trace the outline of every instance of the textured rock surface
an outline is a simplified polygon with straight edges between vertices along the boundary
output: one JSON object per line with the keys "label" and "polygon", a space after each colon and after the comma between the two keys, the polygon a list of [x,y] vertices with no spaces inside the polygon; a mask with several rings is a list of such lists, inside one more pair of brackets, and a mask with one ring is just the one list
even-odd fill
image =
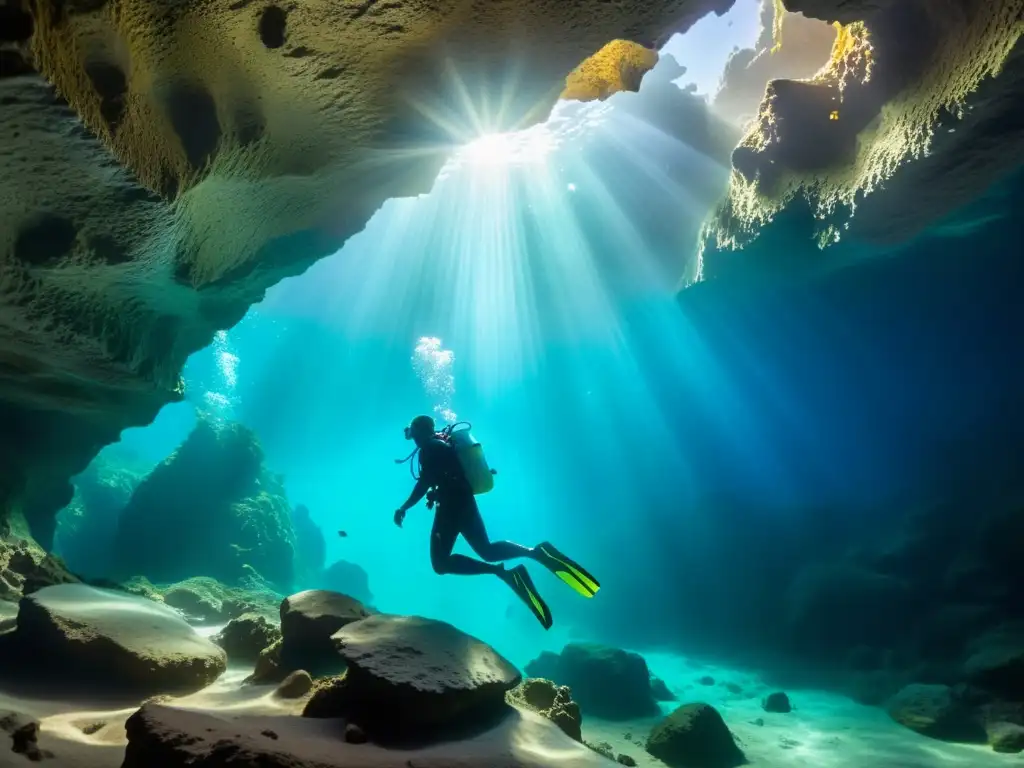
{"label": "textured rock surface", "polygon": [[1024,54],[1019,40],[1024,29],[1024,0],[973,0],[969,2],[914,0],[900,3],[786,3],[789,9],[852,23],[839,33],[830,64],[810,82],[772,81],[760,108],[758,122],[733,154],[734,175],[729,196],[705,231],[702,260],[703,277],[801,274],[844,265],[855,255],[835,245],[846,240],[894,247],[981,194],[988,186],[1018,165],[1024,149],[1018,94],[1024,78]]}
{"label": "textured rock surface", "polygon": [[297,650],[308,649],[317,650],[325,645],[332,648],[331,637],[339,630],[351,623],[367,617],[371,613],[360,602],[344,594],[323,590],[308,590],[287,597],[280,605],[281,631],[286,645]]}
{"label": "textured rock surface", "polygon": [[306,590],[283,599],[279,611],[282,639],[259,653],[251,682],[260,683],[280,682],[291,672],[302,669],[317,677],[336,674],[345,670],[344,660],[338,655],[332,637],[342,627],[371,615],[371,611],[358,601],[346,595],[326,590]]}
{"label": "textured rock surface", "polygon": [[59,513],[54,549],[76,573],[92,577],[108,575],[113,556],[113,547],[120,515],[142,477],[132,471],[99,457],[86,471],[74,479],[75,496],[70,504]]}
{"label": "textured rock surface", "polygon": [[263,468],[263,453],[253,432],[238,424],[217,425],[202,420],[179,448],[140,483],[120,517],[116,538],[114,568],[125,577],[144,575],[154,582],[173,582],[197,575],[215,578],[227,583],[235,583],[253,571],[288,592],[292,584],[295,538],[289,505],[279,480]]}
{"label": "textured rock surface", "polygon": [[58,558],[46,553],[30,538],[23,538],[9,533],[6,538],[0,537],[0,600],[17,601],[22,595],[31,593],[43,587],[66,583],[75,583],[80,580],[68,571],[63,562]]}
{"label": "textured rock surface", "polygon": [[445,623],[418,617],[391,616],[380,614],[348,625],[334,635],[334,643],[349,667],[344,679],[344,695],[338,698],[345,708],[336,714],[349,717],[375,738],[404,738],[423,733],[437,734],[439,729],[471,727],[479,723],[489,723],[491,717],[505,710],[505,694],[521,681],[520,673],[491,647]]}
{"label": "textured rock surface", "polygon": [[572,643],[565,646],[559,655],[546,652],[526,666],[526,673],[532,677],[547,678],[559,684],[568,686],[585,714],[612,720],[626,720],[652,716],[659,712],[651,687],[650,674],[645,660],[637,654],[595,644],[582,644]]}
{"label": "textured rock surface", "polygon": [[280,698],[284,698],[288,699],[299,698],[309,693],[313,686],[313,680],[309,673],[303,670],[298,670],[288,675],[275,689],[275,695]]}
{"label": "textured rock surface", "polygon": [[947,686],[914,684],[905,687],[890,700],[886,706],[888,713],[896,722],[923,735],[942,740],[985,743],[985,731],[967,706],[957,698],[956,692]]}
{"label": "textured rock surface", "polygon": [[986,730],[988,742],[996,752],[1013,754],[1024,751],[1024,726],[1013,723],[999,722],[987,725]]}
{"label": "textured rock surface", "polygon": [[281,631],[264,617],[257,614],[245,614],[237,618],[232,619],[213,640],[224,649],[230,662],[255,662],[263,650],[269,647],[281,638]]}
{"label": "textured rock surface", "polygon": [[571,690],[566,686],[560,686],[548,680],[536,678],[529,678],[507,693],[506,698],[509,704],[521,708],[526,708],[552,721],[573,740],[582,742],[582,715],[578,704],[572,700]]}
{"label": "textured rock surface", "polygon": [[[149,423],[161,405],[182,398],[179,373],[188,354],[208,344],[215,331],[235,324],[270,285],[336,250],[388,198],[426,191],[450,146],[470,136],[451,136],[445,126],[472,126],[473,115],[449,112],[464,91],[509,94],[501,115],[482,115],[499,130],[543,119],[572,69],[611,40],[625,38],[650,47],[730,0],[669,0],[608,5],[600,0],[484,0],[455,4],[339,4],[325,0],[294,7],[216,2],[157,3],[133,0],[125,4],[8,4],[11,33],[5,33],[2,88],[4,141],[0,162],[5,199],[0,222],[2,365],[0,415],[19,450],[6,445],[1,504],[23,508],[40,542],[50,545],[54,514],[72,499],[68,480],[125,427]],[[514,70],[517,88],[506,88]]]}
{"label": "textured rock surface", "polygon": [[191,692],[209,684],[226,669],[226,658],[223,650],[199,635],[172,610],[155,602],[121,593],[75,584],[46,587],[21,601],[14,641],[21,655],[19,662],[22,670],[66,686],[102,685],[106,691],[124,690],[144,694]]}
{"label": "textured rock surface", "polygon": [[682,705],[651,730],[646,747],[647,752],[672,768],[733,768],[744,763],[745,758],[721,716],[713,707],[702,702]]}
{"label": "textured rock surface", "polygon": [[610,42],[572,71],[567,78],[566,86],[561,95],[562,99],[584,101],[603,100],[617,92],[639,90],[641,79],[658,62],[658,52],[633,42],[619,40]]}
{"label": "textured rock surface", "polygon": [[799,13],[783,12],[781,19],[776,19],[776,0],[761,0],[761,32],[754,47],[735,51],[727,61],[718,91],[713,95],[712,106],[717,114],[738,124],[745,124],[756,116],[768,82],[774,79],[809,79],[828,63],[837,31],[828,24],[818,19],[808,18]]}
{"label": "textured rock surface", "polygon": [[372,745],[349,743],[339,721],[289,717],[233,717],[228,713],[217,716],[182,710],[156,704],[146,704],[128,720],[126,727],[128,739],[123,768],[211,768],[228,764],[235,768],[351,768],[362,765],[377,768],[453,768],[551,768],[553,755],[557,755],[557,765],[567,768],[599,768],[607,763],[587,748],[569,739],[549,722],[531,713],[513,714],[489,731],[463,740],[446,742],[419,749],[390,750]]}

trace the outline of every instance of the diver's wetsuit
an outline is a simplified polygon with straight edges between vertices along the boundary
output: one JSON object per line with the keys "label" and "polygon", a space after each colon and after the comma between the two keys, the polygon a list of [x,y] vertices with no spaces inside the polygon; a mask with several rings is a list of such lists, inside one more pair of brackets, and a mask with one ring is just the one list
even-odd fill
{"label": "diver's wetsuit", "polygon": [[[503,567],[493,563],[521,557],[532,557],[533,550],[508,541],[494,542],[490,541],[473,493],[454,448],[436,437],[420,447],[420,478],[411,498],[424,495],[429,488],[435,489],[435,514],[431,538],[431,563],[436,573],[443,574],[473,575],[502,573]],[[452,552],[457,538],[461,533],[474,551],[484,562]]]}

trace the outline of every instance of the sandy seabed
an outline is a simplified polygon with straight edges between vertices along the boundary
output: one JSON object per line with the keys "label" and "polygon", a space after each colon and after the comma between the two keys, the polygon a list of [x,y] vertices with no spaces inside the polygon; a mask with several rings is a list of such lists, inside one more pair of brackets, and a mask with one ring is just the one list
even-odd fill
{"label": "sandy seabed", "polygon": [[[702,665],[671,655],[646,654],[653,673],[662,678],[682,702],[703,701],[718,707],[752,766],[771,768],[963,768],[1024,767],[1024,755],[1000,755],[985,747],[948,744],[924,738],[895,724],[881,709],[858,705],[843,697],[814,691],[788,690],[794,710],[787,714],[766,713],[761,706],[762,697],[772,691],[753,675],[731,669]],[[121,768],[126,741],[124,722],[138,707],[111,709],[87,704],[29,698],[0,693],[0,710],[13,710],[41,720],[40,747],[54,754],[40,765],[55,768]],[[331,722],[302,719],[301,723],[289,720],[300,713],[305,700],[286,701],[272,696],[273,687],[240,685],[250,669],[232,668],[214,684],[195,694],[166,702],[174,707],[221,716],[244,715],[281,724],[291,722],[307,747],[318,741],[342,764],[348,764],[343,755],[355,749],[328,731]],[[573,766],[610,765],[591,752],[550,738],[552,729],[528,717],[460,745],[447,744],[423,764],[452,765],[479,765],[489,740],[514,738],[529,755],[518,764]],[[609,743],[616,754],[623,753],[635,759],[640,768],[663,768],[663,764],[646,754],[642,745],[658,718],[614,723],[585,717],[583,730],[586,741]],[[24,756],[1,750],[0,768],[24,768],[31,764]],[[373,760],[367,750],[382,751],[367,744],[352,764],[392,764],[392,760]],[[713,677],[714,685],[701,684],[701,677]],[[665,703],[662,710],[669,713],[676,703]],[[726,686],[731,683],[743,691],[735,694]],[[509,728],[518,729],[516,735],[502,733]]]}

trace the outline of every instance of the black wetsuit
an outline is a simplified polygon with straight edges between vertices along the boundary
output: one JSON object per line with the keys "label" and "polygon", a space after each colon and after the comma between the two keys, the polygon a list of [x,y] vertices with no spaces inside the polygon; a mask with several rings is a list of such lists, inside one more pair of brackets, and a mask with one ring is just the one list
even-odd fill
{"label": "black wetsuit", "polygon": [[[532,556],[532,550],[511,542],[491,542],[488,535],[473,493],[454,448],[438,438],[420,446],[420,477],[413,495],[430,488],[434,489],[435,514],[431,538],[431,562],[435,572],[465,575],[500,573],[502,568],[492,563],[515,558]],[[481,562],[472,558],[452,553],[457,538],[461,533],[476,554],[486,562]]]}

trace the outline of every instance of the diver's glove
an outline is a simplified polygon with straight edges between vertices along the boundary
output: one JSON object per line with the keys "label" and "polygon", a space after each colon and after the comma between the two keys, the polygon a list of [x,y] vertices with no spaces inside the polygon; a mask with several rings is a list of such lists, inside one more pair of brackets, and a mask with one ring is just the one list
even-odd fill
{"label": "diver's glove", "polygon": [[400,508],[394,512],[394,521],[397,527],[401,528],[405,518],[406,514],[406,509]]}

